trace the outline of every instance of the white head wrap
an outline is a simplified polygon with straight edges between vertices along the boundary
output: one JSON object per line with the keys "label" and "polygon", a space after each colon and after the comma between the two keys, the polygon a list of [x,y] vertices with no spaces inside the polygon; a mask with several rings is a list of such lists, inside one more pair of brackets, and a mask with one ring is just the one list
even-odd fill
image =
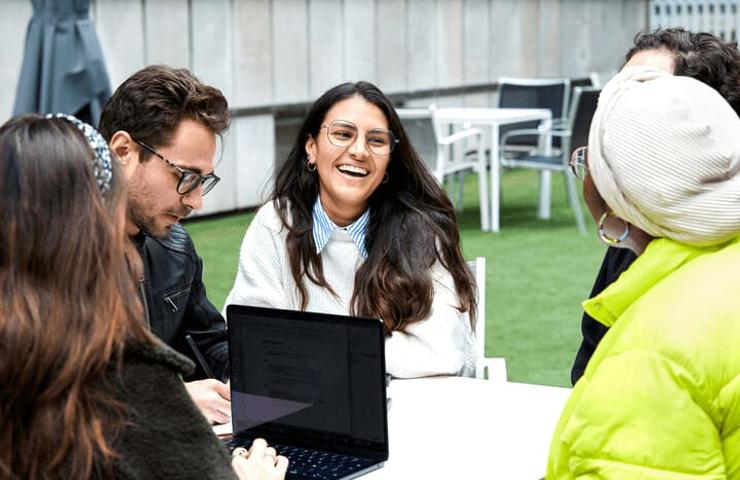
{"label": "white head wrap", "polygon": [[720,243],[740,235],[740,119],[726,101],[712,88],[694,79],[676,76],[644,67],[627,67],[604,86],[591,126],[589,138],[589,172],[598,191],[615,214],[655,237],[666,237],[683,243],[701,246]]}

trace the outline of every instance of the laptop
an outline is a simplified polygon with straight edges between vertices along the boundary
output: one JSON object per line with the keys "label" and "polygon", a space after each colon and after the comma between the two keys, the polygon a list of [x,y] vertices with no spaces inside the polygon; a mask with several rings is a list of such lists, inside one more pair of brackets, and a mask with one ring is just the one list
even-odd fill
{"label": "laptop", "polygon": [[374,319],[234,305],[227,308],[231,381],[232,420],[234,435],[228,446],[248,448],[254,438],[264,438],[281,454],[290,460],[287,476],[289,480],[308,479],[329,480],[352,479],[381,467],[388,458],[388,435],[386,399],[384,336],[381,321]]}

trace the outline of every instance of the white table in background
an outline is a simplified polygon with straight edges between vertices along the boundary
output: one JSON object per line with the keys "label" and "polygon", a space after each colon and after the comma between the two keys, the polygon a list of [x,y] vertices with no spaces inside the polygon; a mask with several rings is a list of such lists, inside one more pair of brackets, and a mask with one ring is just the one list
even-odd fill
{"label": "white table in background", "polygon": [[[490,213],[491,217],[490,226],[491,230],[495,232],[499,230],[499,191],[500,187],[499,168],[499,126],[531,121],[551,121],[551,113],[549,109],[490,108],[447,107],[435,109],[435,120],[442,124],[456,124],[490,127],[490,145],[489,143],[491,161],[490,170]],[[542,179],[549,182],[549,176]]]}
{"label": "white table in background", "polygon": [[476,479],[535,480],[544,476],[551,437],[562,409],[570,393],[570,389],[517,383],[497,382],[456,377],[436,378],[392,381],[389,390],[391,405],[389,412],[389,436],[390,456],[384,467],[363,477],[368,480],[413,479]]}

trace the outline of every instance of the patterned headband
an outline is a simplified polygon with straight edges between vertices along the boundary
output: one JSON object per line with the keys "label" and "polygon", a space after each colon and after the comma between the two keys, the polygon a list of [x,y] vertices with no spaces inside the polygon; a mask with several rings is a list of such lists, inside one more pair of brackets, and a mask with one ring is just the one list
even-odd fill
{"label": "patterned headband", "polygon": [[47,114],[45,118],[59,118],[64,119],[75,125],[87,140],[94,152],[93,165],[93,170],[97,183],[102,194],[107,193],[111,189],[112,171],[111,154],[107,143],[101,134],[95,128],[88,124],[71,115],[60,113],[54,114]]}

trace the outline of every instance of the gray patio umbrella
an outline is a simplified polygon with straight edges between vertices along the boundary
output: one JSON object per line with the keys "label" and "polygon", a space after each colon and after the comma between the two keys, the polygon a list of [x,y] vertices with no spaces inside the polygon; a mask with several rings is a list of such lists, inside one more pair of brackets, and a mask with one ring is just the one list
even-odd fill
{"label": "gray patio umbrella", "polygon": [[58,112],[73,114],[97,126],[103,105],[111,95],[110,82],[104,63],[102,52],[89,13],[90,0],[32,0],[33,14],[27,30],[24,57],[14,107],[14,115],[29,112],[47,113]]}

